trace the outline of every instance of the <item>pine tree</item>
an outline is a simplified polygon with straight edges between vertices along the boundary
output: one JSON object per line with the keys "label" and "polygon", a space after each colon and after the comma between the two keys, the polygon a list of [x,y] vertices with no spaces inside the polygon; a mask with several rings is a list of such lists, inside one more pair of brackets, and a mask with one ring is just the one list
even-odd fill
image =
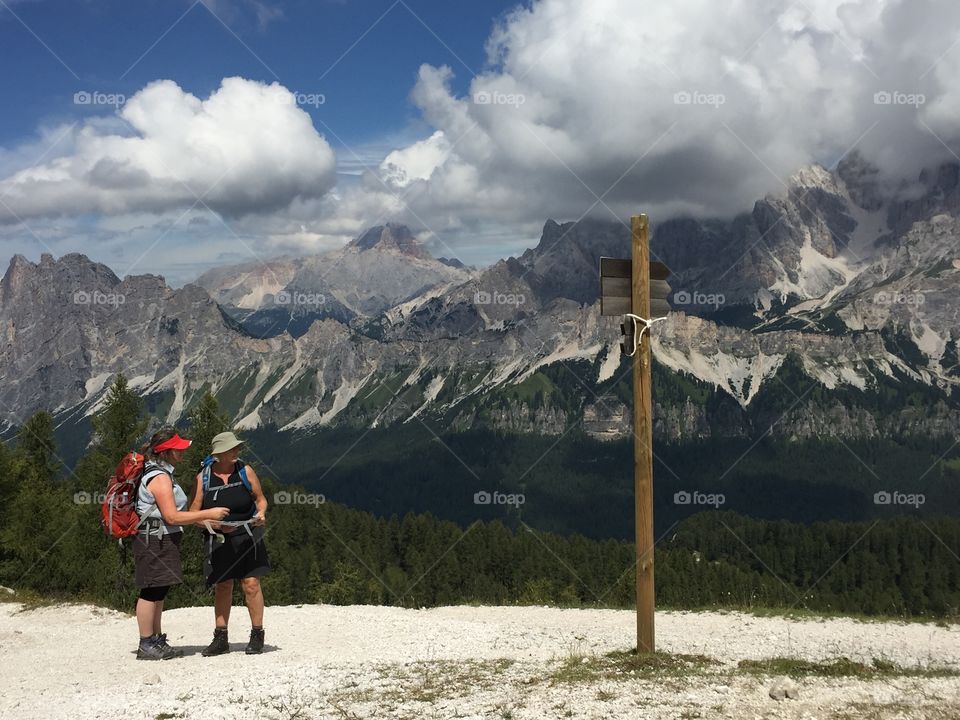
{"label": "pine tree", "polygon": [[147,428],[148,420],[143,414],[143,402],[139,396],[130,389],[126,378],[121,372],[116,377],[106,395],[103,407],[92,417],[93,433],[93,446],[96,452],[106,457],[110,464],[115,465],[126,453],[135,448]]}
{"label": "pine tree", "polygon": [[100,520],[100,504],[107,480],[123,456],[138,447],[150,419],[144,416],[143,401],[131,390],[124,375],[118,374],[105,395],[103,405],[91,418],[93,430],[88,452],[78,461],[74,471],[74,513],[78,527],[72,534],[72,545],[84,547],[89,569],[82,574],[81,587],[96,597],[106,597],[115,606],[128,606],[134,592],[132,574],[129,566],[124,566],[124,555],[115,543],[105,539]]}
{"label": "pine tree", "polygon": [[29,417],[17,433],[17,463],[21,471],[26,474],[20,479],[29,481],[48,487],[58,475],[58,467],[61,463],[56,451],[53,419],[49,412],[41,411]]}
{"label": "pine tree", "polygon": [[107,479],[125,454],[138,448],[140,440],[146,430],[149,420],[143,413],[143,400],[131,390],[124,375],[118,374],[105,396],[103,405],[92,417],[93,434],[89,452],[78,461],[75,471],[79,491],[97,492],[102,490]]}
{"label": "pine tree", "polygon": [[[192,476],[196,473],[202,460],[209,454],[213,436],[230,429],[230,420],[221,410],[218,402],[213,394],[208,390],[203,395],[197,404],[189,413],[188,437],[193,441],[191,447],[186,451],[181,468],[181,476],[185,481],[188,474]],[[184,483],[185,488],[190,483]]]}
{"label": "pine tree", "polygon": [[76,524],[76,506],[71,503],[65,489],[54,484],[59,461],[53,433],[53,420],[49,413],[39,412],[28,418],[17,434],[18,443],[11,462],[11,471],[14,491],[0,535],[5,554],[11,558],[3,566],[4,580],[14,585],[33,587],[41,591],[57,588],[65,584],[64,573],[53,570],[58,564],[63,547],[58,549],[57,538],[65,531]]}
{"label": "pine tree", "polygon": [[[0,443],[0,528],[6,528],[10,520],[10,510],[18,490],[13,471],[13,458],[5,443]],[[4,541],[3,532],[0,530],[0,576],[4,575],[3,567],[12,559],[12,554],[8,549]]]}

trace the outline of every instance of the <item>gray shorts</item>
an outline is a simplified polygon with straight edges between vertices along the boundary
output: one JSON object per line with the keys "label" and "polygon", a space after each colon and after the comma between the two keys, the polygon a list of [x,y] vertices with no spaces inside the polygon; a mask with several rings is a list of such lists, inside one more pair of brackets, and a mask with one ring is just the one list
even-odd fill
{"label": "gray shorts", "polygon": [[182,531],[158,537],[154,536],[147,537],[141,534],[136,535],[133,542],[133,552],[135,567],[135,582],[138,589],[176,585],[183,583],[183,576],[179,548],[183,535]]}

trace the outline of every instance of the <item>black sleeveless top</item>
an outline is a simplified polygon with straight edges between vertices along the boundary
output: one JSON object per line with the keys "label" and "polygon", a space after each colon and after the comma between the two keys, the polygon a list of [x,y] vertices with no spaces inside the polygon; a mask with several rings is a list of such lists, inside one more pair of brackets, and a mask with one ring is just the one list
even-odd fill
{"label": "black sleeveless top", "polygon": [[253,494],[244,485],[239,473],[241,464],[238,460],[233,471],[226,482],[216,475],[211,469],[208,489],[204,493],[201,509],[209,509],[217,507],[226,507],[231,511],[223,520],[230,522],[239,522],[248,520],[255,514],[256,510]]}

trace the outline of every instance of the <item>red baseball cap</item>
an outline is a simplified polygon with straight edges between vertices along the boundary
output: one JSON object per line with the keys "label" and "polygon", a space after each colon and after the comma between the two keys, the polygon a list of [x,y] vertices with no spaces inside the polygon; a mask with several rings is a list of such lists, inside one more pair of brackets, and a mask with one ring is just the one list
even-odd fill
{"label": "red baseball cap", "polygon": [[153,447],[154,453],[159,453],[168,450],[185,450],[192,444],[192,440],[181,438],[178,434],[174,434],[174,436],[167,440]]}

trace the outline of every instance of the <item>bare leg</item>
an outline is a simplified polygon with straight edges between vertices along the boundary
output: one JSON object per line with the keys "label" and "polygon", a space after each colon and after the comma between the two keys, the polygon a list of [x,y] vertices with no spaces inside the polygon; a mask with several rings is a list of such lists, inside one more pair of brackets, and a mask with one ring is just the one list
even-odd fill
{"label": "bare leg", "polygon": [[259,578],[255,577],[250,577],[242,579],[242,585],[252,625],[256,627],[262,627],[264,612],[264,600],[260,583]]}
{"label": "bare leg", "polygon": [[164,606],[164,601],[161,600],[154,603],[155,607],[155,615],[153,625],[153,634],[158,635],[162,634],[162,614]]}
{"label": "bare leg", "polygon": [[139,598],[136,607],[136,614],[140,637],[145,638],[154,635],[154,628],[157,627],[160,621],[160,612],[158,612],[158,604],[162,610],[162,603],[159,603]]}
{"label": "bare leg", "polygon": [[233,579],[215,584],[215,617],[216,627],[226,628],[228,625],[232,603],[233,585]]}

